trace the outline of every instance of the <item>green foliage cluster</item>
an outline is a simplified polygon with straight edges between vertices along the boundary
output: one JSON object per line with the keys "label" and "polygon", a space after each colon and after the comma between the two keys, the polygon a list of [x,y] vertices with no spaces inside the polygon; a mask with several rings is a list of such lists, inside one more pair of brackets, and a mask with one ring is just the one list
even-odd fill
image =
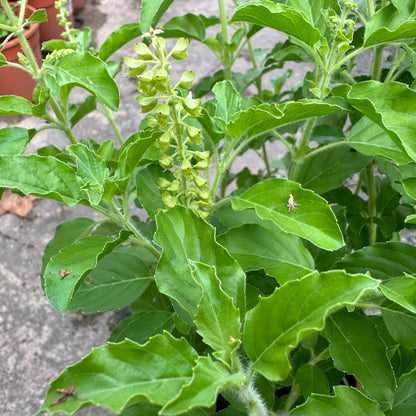
{"label": "green foliage cluster", "polygon": [[[0,187],[56,200],[68,206],[83,205],[104,215],[99,221],[81,217],[59,225],[43,256],[42,286],[49,301],[60,313],[82,309],[85,314],[130,306],[131,314],[116,327],[106,343],[66,370],[51,384],[40,412],[73,414],[87,406],[105,406],[120,415],[257,415],[323,416],[339,414],[377,416],[413,415],[416,407],[416,247],[400,241],[400,230],[415,227],[416,177],[416,4],[414,0],[357,1],[313,0],[238,1],[231,20],[226,16],[224,0],[218,0],[219,16],[178,15],[156,30],[159,20],[174,0],[142,0],[140,21],[117,28],[96,51],[90,47],[91,30],[77,31],[66,26],[66,40],[49,41],[43,48],[52,51],[39,68],[20,31],[17,17],[11,19],[26,54],[19,64],[8,64],[0,54],[0,65],[24,66],[38,81],[33,103],[18,96],[0,96],[0,115],[34,115],[48,122],[37,130],[14,127],[0,129]],[[114,78],[124,64],[138,81],[138,102],[144,115],[138,132],[124,139],[112,117],[119,106],[119,91]],[[177,82],[171,79],[171,65],[187,57],[188,39],[204,44],[219,60],[224,68],[193,86],[194,74],[186,70]],[[119,142],[76,138],[72,128],[85,116],[96,109],[106,115]],[[69,141],[63,149],[51,144],[30,155],[22,154],[30,140],[42,129],[58,129]],[[251,38],[265,26],[289,36],[266,50],[254,50]],[[264,168],[254,172],[248,167],[231,174],[232,163],[249,149],[256,151],[264,162]],[[293,70],[283,68],[306,62],[314,64],[299,86],[284,87]],[[138,37],[134,56],[119,63],[110,60],[115,51]],[[249,49],[253,66],[245,73],[233,72],[233,65],[243,48]],[[288,150],[282,159],[269,160],[267,144],[278,139]],[[369,73],[354,73],[357,58],[364,53],[372,61]],[[82,104],[71,104],[71,92],[76,85],[89,93]],[[142,222],[135,214],[136,206],[145,209],[149,217]],[[166,50],[164,38],[179,38],[171,51]],[[205,35],[211,25],[221,29],[215,38]],[[267,87],[263,75],[274,74]],[[8,10],[7,0],[0,0],[4,10]],[[246,92],[250,85],[256,92],[250,96]]]}

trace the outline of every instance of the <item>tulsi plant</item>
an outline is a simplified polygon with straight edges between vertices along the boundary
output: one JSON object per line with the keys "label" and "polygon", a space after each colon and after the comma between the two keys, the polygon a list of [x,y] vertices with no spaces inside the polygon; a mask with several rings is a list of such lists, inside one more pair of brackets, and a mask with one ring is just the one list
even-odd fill
{"label": "tulsi plant", "polygon": [[[223,0],[218,1],[219,16],[178,15],[158,29],[159,20],[169,7],[175,7],[173,0],[142,0],[139,23],[127,24],[113,32],[97,50],[90,47],[91,32],[71,29],[61,14],[66,40],[52,41],[44,46],[51,52],[39,68],[19,30],[15,29],[26,53],[20,64],[39,81],[32,102],[16,96],[0,96],[0,115],[23,114],[42,118],[48,123],[37,130],[11,126],[0,131],[0,187],[59,201],[67,206],[84,205],[104,215],[101,221],[81,217],[61,224],[44,252],[41,284],[50,303],[62,314],[80,309],[87,313],[130,307],[131,314],[116,327],[105,344],[62,372],[51,384],[40,412],[73,414],[87,406],[103,406],[122,416],[139,415],[267,415],[316,416],[340,414],[376,416],[411,415],[416,407],[416,246],[400,240],[400,232],[416,224],[416,88],[416,5],[414,1],[337,0],[235,1],[236,9],[230,20]],[[124,139],[112,116],[119,107],[119,92],[114,76],[122,67],[109,59],[120,47],[136,37],[135,54],[123,59],[131,77],[137,77],[138,103],[144,116],[138,132]],[[221,70],[194,85],[195,74],[187,69],[175,80],[170,69],[188,56],[188,38],[210,49],[223,65]],[[98,109],[107,116],[117,140],[78,139],[72,129],[84,116]],[[22,154],[32,137],[44,128],[60,130],[68,140],[67,147],[48,146],[31,155]],[[265,51],[253,48],[252,37],[266,27],[288,36]],[[265,167],[233,169],[233,161],[250,149],[258,153]],[[285,88],[294,66],[305,63],[313,67],[299,86]],[[234,72],[234,63],[244,49],[249,51],[253,67],[245,73]],[[286,149],[283,157],[270,160],[269,144],[279,140]],[[81,104],[70,104],[74,85],[90,93]],[[371,63],[369,70],[356,70],[357,60],[362,56]],[[136,206],[146,209],[148,219],[140,220],[136,214]],[[206,28],[221,27],[216,37],[207,37]],[[171,49],[166,47],[165,38],[178,38]],[[7,0],[0,0],[6,12]]]}

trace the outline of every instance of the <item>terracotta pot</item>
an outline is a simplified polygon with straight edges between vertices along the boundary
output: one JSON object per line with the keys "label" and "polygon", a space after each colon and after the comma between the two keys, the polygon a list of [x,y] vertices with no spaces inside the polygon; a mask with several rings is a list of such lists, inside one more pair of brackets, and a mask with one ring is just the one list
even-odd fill
{"label": "terracotta pot", "polygon": [[76,14],[83,10],[85,5],[85,0],[72,0],[73,9],[73,13]]}
{"label": "terracotta pot", "polygon": [[[36,85],[36,82],[29,73],[18,68],[4,67],[0,67],[0,95],[16,95],[21,96],[29,100],[32,100],[33,91]],[[40,44],[39,24],[35,22],[25,33],[25,37],[28,41],[31,48],[39,65],[42,63],[42,58]],[[19,52],[23,53],[19,40],[16,38],[8,41],[1,52],[9,62],[18,62],[17,53]],[[29,17],[35,10],[32,6],[27,6],[25,16]]]}
{"label": "terracotta pot", "polygon": [[[44,8],[46,10],[48,21],[40,24],[40,38],[41,42],[53,39],[60,39],[64,28],[58,24],[57,16],[58,10],[54,6],[56,0],[29,0],[28,4],[36,9]],[[70,0],[68,3],[71,14],[69,18],[73,23],[72,7],[72,3]]]}

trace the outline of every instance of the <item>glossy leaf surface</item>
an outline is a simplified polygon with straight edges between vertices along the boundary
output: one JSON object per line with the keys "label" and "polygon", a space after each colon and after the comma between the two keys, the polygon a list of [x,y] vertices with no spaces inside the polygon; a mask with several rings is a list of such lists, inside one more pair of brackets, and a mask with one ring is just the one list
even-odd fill
{"label": "glossy leaf surface", "polygon": [[119,309],[128,305],[138,298],[146,288],[153,276],[148,267],[138,257],[121,248],[110,253],[104,257],[82,282],[70,303],[69,310],[75,310],[82,309],[84,313],[91,313]]}
{"label": "glossy leaf surface", "polygon": [[387,350],[374,325],[367,317],[354,313],[344,313],[336,313],[328,318],[323,334],[330,342],[330,353],[334,360],[334,364],[337,369],[349,374],[353,374],[358,380],[369,395],[378,401],[390,406],[393,400],[394,393],[396,382],[393,370],[387,355]]}
{"label": "glossy leaf surface", "polygon": [[202,336],[204,343],[208,345],[215,351],[214,355],[225,360],[239,347],[239,341],[241,337],[240,330],[241,324],[239,311],[233,304],[232,299],[221,289],[221,283],[216,274],[215,268],[201,263],[193,263],[193,277],[200,287],[202,292],[202,296],[194,319],[198,333]]}
{"label": "glossy leaf surface", "polygon": [[218,240],[230,253],[239,263],[245,271],[264,269],[267,274],[276,278],[278,283],[282,284],[287,281],[297,279],[305,276],[314,270],[314,262],[312,256],[305,248],[299,238],[292,234],[285,233],[275,226],[268,228],[254,224],[248,224],[243,226],[231,229],[226,233],[219,236]]}
{"label": "glossy leaf surface", "polygon": [[306,19],[306,15],[296,8],[277,3],[267,0],[265,1],[250,3],[239,6],[236,11],[232,19],[234,21],[244,21],[257,24],[268,27],[287,34],[297,39],[311,48],[321,41],[322,37],[319,31]]}
{"label": "glossy leaf surface", "polygon": [[334,389],[335,396],[330,396],[314,394],[308,399],[306,403],[302,405],[290,412],[290,416],[344,416],[347,408],[349,416],[384,416],[384,414],[379,407],[377,403],[364,395],[358,390],[354,388],[345,386],[335,386]]}
{"label": "glossy leaf surface", "polygon": [[[335,250],[339,248],[343,245],[343,238],[334,215],[331,209],[324,199],[312,192],[301,188],[299,184],[285,179],[270,179],[255,185],[238,198],[232,198],[232,204],[234,209],[239,210],[254,208],[260,218],[270,220],[280,227],[283,231],[293,233],[312,242],[319,247],[329,250]],[[288,206],[290,195],[292,195],[295,201],[299,206],[295,209],[291,209]]]}
{"label": "glossy leaf surface", "polygon": [[131,234],[126,231],[122,231],[119,237],[114,238],[97,236],[83,238],[68,246],[67,246],[51,257],[44,271],[45,292],[48,299],[52,305],[62,313],[66,313],[69,309],[69,306],[75,292],[79,287],[85,277],[97,264],[102,257],[110,252]]}
{"label": "glossy leaf surface", "polygon": [[218,278],[222,281],[222,288],[233,300],[235,306],[240,309],[240,313],[244,315],[245,305],[245,277],[244,273],[238,264],[228,253],[225,249],[216,242],[214,228],[192,212],[182,207],[178,206],[166,212],[160,212],[156,218],[158,229],[155,236],[155,242],[163,249],[163,253],[159,261],[156,272],[156,280],[159,290],[172,298],[192,317],[196,314],[198,305],[202,294],[199,286],[192,276],[192,269],[189,260],[215,266]]}
{"label": "glossy leaf surface", "polygon": [[404,149],[407,154],[414,160],[416,160],[416,91],[412,90],[405,84],[394,82],[384,84],[376,81],[361,82],[353,86],[347,96],[348,102],[353,106],[364,113],[370,119],[376,123],[386,131],[395,143],[398,146]]}
{"label": "glossy leaf surface", "polygon": [[188,411],[195,407],[209,407],[215,404],[219,392],[230,385],[235,386],[242,385],[244,381],[243,375],[238,373],[233,375],[223,366],[218,362],[214,362],[208,357],[199,357],[197,364],[194,369],[192,379],[190,383],[184,386],[178,396],[166,405],[162,410],[162,415],[179,415],[188,414]]}
{"label": "glossy leaf surface", "polygon": [[331,271],[320,274],[316,272],[299,280],[289,282],[277,289],[270,297],[261,299],[259,304],[248,313],[244,332],[244,343],[248,356],[253,362],[253,368],[271,380],[284,380],[290,372],[289,353],[297,346],[301,339],[313,332],[323,329],[327,316],[343,306],[353,304],[367,291],[376,289],[378,285],[377,281],[365,275],[349,275],[342,271]]}
{"label": "glossy leaf surface", "polygon": [[89,53],[84,54],[78,53],[72,53],[63,57],[55,67],[55,72],[56,80],[59,86],[72,85],[77,85],[91,92],[98,100],[102,104],[115,111],[118,111],[119,101],[119,92],[118,87],[114,80],[108,72],[107,67],[104,62]]}
{"label": "glossy leaf surface", "polygon": [[[110,343],[95,349],[78,363],[66,369],[51,385],[42,409],[47,410],[52,414],[64,411],[68,414],[73,414],[81,408],[92,404],[109,408],[117,414],[133,399],[143,399],[155,404],[163,405],[177,396],[183,386],[191,381],[194,367],[197,357],[196,353],[184,339],[175,339],[169,333],[165,332],[161,335],[157,335],[149,340],[145,345],[139,345],[129,340],[116,344]],[[61,404],[52,407],[48,406],[62,395],[56,392],[56,388],[64,388],[73,385],[79,399],[72,397]]]}
{"label": "glossy leaf surface", "polygon": [[19,190],[25,194],[30,194],[56,200],[62,202],[68,206],[73,206],[86,198],[86,195],[81,190],[83,183],[72,168],[66,164],[52,157],[45,157],[33,155],[16,155],[14,156],[4,156],[0,157],[0,187],[6,187]]}

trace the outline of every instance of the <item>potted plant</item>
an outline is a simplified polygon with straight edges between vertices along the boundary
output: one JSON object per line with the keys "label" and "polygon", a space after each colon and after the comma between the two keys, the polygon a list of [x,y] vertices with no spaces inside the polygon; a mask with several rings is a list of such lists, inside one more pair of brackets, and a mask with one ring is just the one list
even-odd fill
{"label": "potted plant", "polygon": [[[65,13],[67,20],[71,23],[73,23],[73,19],[72,8],[70,7],[71,3],[53,0],[29,0],[27,3],[36,9],[40,9],[42,8],[46,10],[47,17],[47,21],[40,24],[40,33],[41,43],[53,39],[60,39],[61,35],[64,31],[63,27],[59,24],[60,18],[59,13]],[[56,2],[57,4],[58,7],[55,7]]]}
{"label": "potted plant", "polygon": [[[63,149],[50,145],[29,156],[21,153],[34,132],[27,130],[21,147],[15,146],[15,130],[3,130],[0,163],[0,186],[74,205],[80,204],[102,214],[100,221],[81,217],[61,224],[44,252],[41,284],[50,303],[61,313],[82,309],[86,313],[129,307],[132,314],[118,325],[107,342],[64,371],[52,382],[40,412],[73,414],[87,406],[106,406],[118,415],[282,415],[301,416],[341,414],[383,416],[405,414],[415,406],[416,344],[414,325],[416,318],[416,248],[408,242],[399,242],[399,231],[414,228],[416,192],[416,98],[413,63],[416,22],[414,9],[399,2],[361,2],[322,0],[318,10],[315,0],[277,2],[266,0],[238,4],[231,20],[226,15],[224,1],[219,0],[219,17],[177,15],[160,29],[152,29],[173,1],[142,0],[141,21],[116,29],[96,52],[89,47],[90,32],[68,31],[69,42],[59,43],[40,69],[33,67],[40,84],[35,104],[12,97],[0,97],[0,114],[35,114],[47,120],[47,128],[60,129],[69,142]],[[109,59],[117,49],[141,35],[132,55],[123,59],[131,76],[137,77],[138,102],[144,117],[136,134],[124,138],[113,119],[121,98],[114,77],[121,66]],[[208,46],[223,64],[223,70],[206,78],[194,89],[194,72],[186,70],[174,80],[171,67],[188,56],[188,41],[183,34]],[[107,118],[116,140],[78,139],[72,128],[82,117],[98,108]],[[283,89],[288,74],[279,70],[268,89],[261,75],[283,67],[283,63],[313,62],[314,68],[297,87]],[[250,38],[265,26],[289,36],[266,51],[252,49]],[[232,171],[234,160],[251,148],[261,156],[265,167],[252,173],[249,166]],[[233,63],[247,44],[254,66],[245,74],[233,72]],[[288,151],[276,161],[268,157],[267,144],[278,139]],[[370,52],[371,66],[365,74],[352,72],[358,55]],[[89,93],[82,103],[70,104],[71,90],[76,85]],[[218,24],[222,30],[214,39],[206,35],[205,29]],[[381,59],[388,44],[395,48],[389,60]],[[165,37],[179,37],[172,48],[166,48]],[[147,219],[137,217],[136,207],[145,208]],[[250,84],[257,89],[253,96],[244,95]],[[200,97],[209,92],[214,95],[203,104]]]}
{"label": "potted plant", "polygon": [[[31,100],[33,91],[36,85],[36,81],[31,73],[27,71],[27,62],[19,61],[19,54],[24,54],[24,47],[27,53],[41,66],[42,58],[40,46],[39,23],[32,17],[35,10],[33,7],[27,5],[24,16],[20,14],[20,6],[5,2],[0,10],[0,47],[2,56],[2,60],[0,68],[0,95],[7,95],[14,94]],[[19,36],[14,35],[17,27],[25,27],[24,34]],[[22,36],[25,40],[22,47]]]}

